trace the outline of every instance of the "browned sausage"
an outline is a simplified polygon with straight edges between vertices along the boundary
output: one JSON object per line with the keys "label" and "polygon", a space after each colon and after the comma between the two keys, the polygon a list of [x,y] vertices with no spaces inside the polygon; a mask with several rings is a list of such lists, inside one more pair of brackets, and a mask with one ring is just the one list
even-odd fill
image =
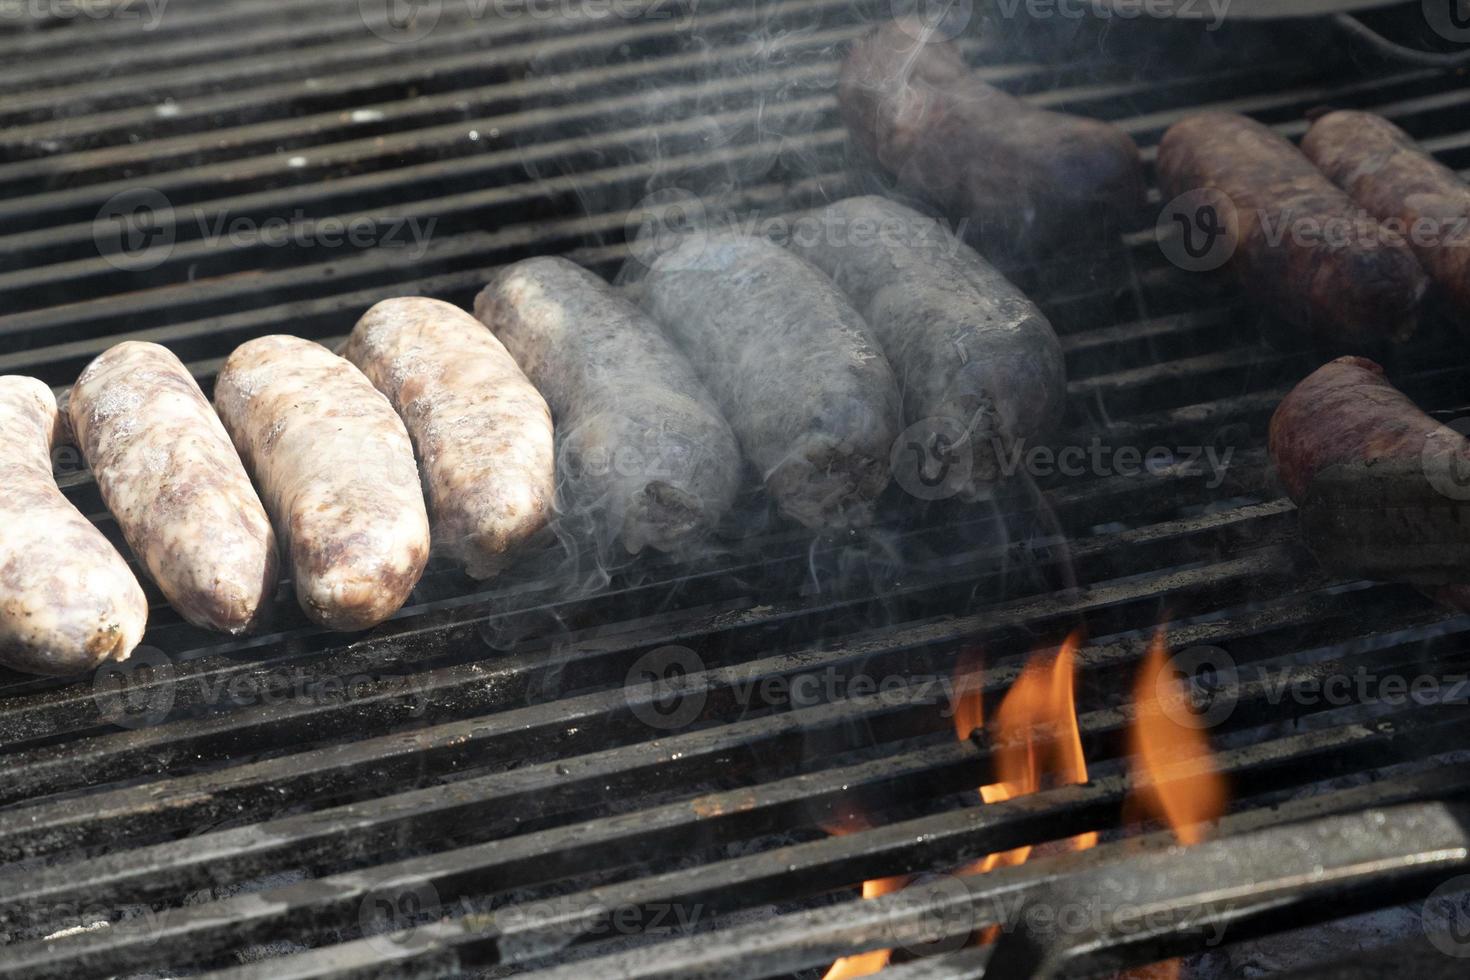
{"label": "browned sausage", "polygon": [[1334,349],[1366,351],[1390,341],[1404,341],[1416,332],[1420,305],[1428,280],[1410,248],[1323,176],[1295,146],[1269,128],[1238,114],[1211,112],[1191,116],[1171,126],[1160,145],[1157,168],[1165,201],[1193,191],[1222,194],[1228,205],[1216,209],[1223,233],[1235,242],[1229,264],[1245,290],[1282,318],[1314,333],[1318,341]]}
{"label": "browned sausage", "polygon": [[235,634],[249,629],[273,595],[277,577],[277,553],[270,521],[222,424],[186,367],[167,349],[152,343],[126,342],[109,349],[89,364],[69,393],[68,410],[76,440],[94,474],[100,493],[135,553],[178,613],[194,624]]}
{"label": "browned sausage", "polygon": [[135,576],[117,550],[64,496],[54,481],[50,456],[58,425],[58,406],[48,386],[30,377],[9,376],[0,378],[0,529],[0,663],[24,671],[46,674],[71,674],[87,670],[107,660],[126,660],[143,636],[148,612],[147,600]]}
{"label": "browned sausage", "polygon": [[853,139],[897,180],[899,188],[930,200],[993,254],[1023,241],[1041,249],[1073,240],[1087,230],[1131,224],[1142,209],[1145,189],[1137,146],[1128,134],[1105,122],[1039,109],[976,78],[954,45],[927,36],[918,22],[903,20],[881,25],[853,46],[842,67],[839,80],[839,109]]}
{"label": "browned sausage", "polygon": [[1318,119],[1302,142],[1302,150],[1335,183],[1348,192],[1356,202],[1403,234],[1434,281],[1463,316],[1470,317],[1470,187],[1452,170],[1437,161],[1400,128],[1374,113],[1338,110]]}
{"label": "browned sausage", "polygon": [[1269,448],[1274,465],[1290,497],[1300,505],[1303,538],[1326,567],[1341,574],[1434,586],[1470,582],[1470,441],[1453,429],[1436,422],[1388,382],[1380,365],[1361,357],[1345,357],[1327,364],[1299,384],[1280,405],[1270,423]]}

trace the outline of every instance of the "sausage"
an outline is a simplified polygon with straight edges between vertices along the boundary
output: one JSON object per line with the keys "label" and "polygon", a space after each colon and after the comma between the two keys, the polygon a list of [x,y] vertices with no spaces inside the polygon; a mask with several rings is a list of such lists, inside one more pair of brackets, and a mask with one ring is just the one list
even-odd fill
{"label": "sausage", "polygon": [[1344,357],[1325,365],[1298,385],[1279,406],[1270,423],[1269,452],[1288,495],[1299,505],[1303,535],[1312,552],[1332,571],[1354,576],[1435,586],[1470,582],[1470,440],[1424,413],[1385,378],[1382,367],[1364,357]]}
{"label": "sausage", "polygon": [[888,454],[900,428],[901,402],[893,373],[868,325],[824,272],[767,239],[727,234],[694,234],[662,254],[652,263],[642,284],[644,305],[695,365],[783,515],[817,530],[836,530],[871,523],[875,501],[889,482]]}
{"label": "sausage", "polygon": [[1167,130],[1158,152],[1159,179],[1165,201],[1192,192],[1216,192],[1231,205],[1217,210],[1222,230],[1235,244],[1228,263],[1243,288],[1283,319],[1311,332],[1319,342],[1333,349],[1360,352],[1411,338],[1417,329],[1419,307],[1429,280],[1411,250],[1322,175],[1295,146],[1266,126],[1234,113],[1211,112],[1189,116]]}
{"label": "sausage", "polygon": [[430,549],[429,525],[409,434],[385,397],[349,362],[314,342],[276,334],[244,343],[229,356],[216,380],[215,407],[255,481],[290,559],[298,600],[309,619],[335,630],[362,630],[381,622],[403,605],[424,569]]}
{"label": "sausage", "polygon": [[70,392],[67,411],[75,438],[95,477],[101,495],[133,551],[181,616],[202,627],[238,634],[253,626],[273,595],[277,580],[277,554],[272,527],[228,434],[186,367],[167,349],[152,343],[126,342],[110,348],[87,366]]}
{"label": "sausage", "polygon": [[0,376],[0,470],[5,476],[0,499],[0,663],[22,671],[57,675],[76,674],[108,660],[126,660],[143,637],[149,607],[141,586],[118,551],[64,496],[53,479],[50,455],[58,432],[58,408],[49,387],[32,377]]}
{"label": "sausage", "polygon": [[[928,482],[948,480],[955,494],[971,500],[1003,476],[1003,460],[1033,437],[1043,436],[1061,420],[1066,398],[1065,365],[1060,343],[1048,320],[1028,298],[939,222],[879,196],[849,198],[829,206],[818,214],[819,236],[794,235],[790,248],[825,272],[843,289],[876,335],[898,379],[907,431],[920,437],[920,478]],[[946,472],[945,461],[961,464]]]}
{"label": "sausage", "polygon": [[1146,190],[1138,148],[1132,138],[1116,126],[1096,120],[1044,110],[978,80],[953,44],[925,38],[927,29],[914,20],[898,20],[877,27],[854,45],[840,69],[838,93],[840,113],[855,143],[895,179],[900,190],[928,199],[952,220],[970,226],[969,238],[984,243],[986,253],[1013,251],[1019,241],[1041,251],[1071,242],[1082,232],[1132,226],[1142,213]]}
{"label": "sausage", "polygon": [[1357,111],[1337,111],[1318,118],[1302,142],[1303,151],[1327,177],[1350,194],[1356,202],[1378,218],[1400,224],[1405,237],[1433,281],[1461,314],[1470,318],[1470,187],[1451,169],[1438,162],[1399,127],[1375,114]]}
{"label": "sausage", "polygon": [[435,547],[450,553],[477,580],[492,577],[507,564],[515,549],[548,523],[556,490],[552,422],[549,407],[503,345],[480,322],[455,306],[429,298],[406,297],[379,302],[357,323],[343,352],[385,396],[403,419],[413,441],[423,473]]}
{"label": "sausage", "polygon": [[733,433],[688,361],[644,313],[590,272],[565,259],[540,256],[501,269],[477,297],[474,313],[504,344],[550,403],[557,425],[559,479],[563,481],[564,506],[593,518],[606,544],[618,539],[631,555],[650,547],[663,551],[680,551],[707,534],[731,508],[741,478],[741,459]]}

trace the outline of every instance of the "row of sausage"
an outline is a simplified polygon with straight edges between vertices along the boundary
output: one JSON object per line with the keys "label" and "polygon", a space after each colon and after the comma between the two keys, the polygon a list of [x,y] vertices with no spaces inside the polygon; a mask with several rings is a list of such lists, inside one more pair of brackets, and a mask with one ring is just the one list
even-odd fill
{"label": "row of sausage", "polygon": [[[1318,114],[1299,147],[1264,124],[1231,112],[1190,114],[1167,129],[1159,148],[1156,167],[1167,221],[1178,221],[1199,251],[1180,255],[1187,268],[1227,267],[1247,295],[1327,348],[1362,355],[1409,339],[1419,330],[1431,284],[1453,313],[1470,325],[1470,187],[1392,122],[1370,112],[1343,110]],[[1135,225],[1142,219],[1145,185],[1138,147],[1123,129],[1102,121],[1040,109],[979,80],[954,47],[920,24],[899,20],[874,29],[846,56],[839,84],[839,105],[854,142],[906,192],[927,200],[967,231],[991,259],[1020,250],[1039,257],[1061,244]]]}
{"label": "row of sausage", "polygon": [[103,499],[141,565],[182,617],[201,626],[238,634],[257,626],[276,590],[279,546],[305,614],[328,628],[358,631],[382,621],[406,602],[434,547],[480,578],[493,576],[559,509],[592,515],[625,550],[680,550],[708,533],[731,507],[748,460],[783,516],[822,532],[866,524],[891,476],[890,453],[906,423],[954,419],[962,433],[931,432],[946,445],[916,447],[937,458],[967,439],[975,461],[959,491],[972,497],[999,476],[999,459],[1014,443],[1042,435],[1060,416],[1066,395],[1062,353],[1050,324],[1032,303],[941,223],[882,198],[861,196],[829,205],[820,224],[839,231],[788,247],[737,234],[692,234],[658,256],[637,288],[641,307],[588,271],[554,256],[526,260],[499,271],[477,298],[474,316],[437,300],[413,297],[380,302],[357,323],[340,354],[295,336],[267,336],[244,343],[222,365],[211,405],[183,364],[162,346],[127,341],[88,365],[59,408],[47,386],[27,377],[0,378],[0,662],[36,673],[70,673],[129,655],[147,624],[147,600],[124,559],[60,493],[50,468],[50,448],[69,431],[91,468]]}

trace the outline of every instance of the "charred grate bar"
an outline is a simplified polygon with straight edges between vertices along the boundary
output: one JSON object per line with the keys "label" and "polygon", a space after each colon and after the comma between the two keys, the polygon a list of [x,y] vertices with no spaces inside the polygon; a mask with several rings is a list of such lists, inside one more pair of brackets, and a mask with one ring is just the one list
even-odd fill
{"label": "charred grate bar", "polygon": [[[1407,588],[1330,579],[1304,550],[1265,453],[1264,425],[1280,399],[1323,355],[1261,337],[1262,312],[1172,267],[1151,232],[1006,267],[1058,328],[1070,376],[1064,446],[1168,450],[1163,464],[1068,473],[1026,459],[1027,477],[980,506],[887,497],[873,531],[823,541],[764,520],[760,500],[743,499],[711,554],[599,568],[549,549],[485,585],[436,560],[403,611],[363,637],[323,633],[283,599],[263,634],[232,641],[185,624],[148,585],[151,621],[142,667],[78,682],[0,675],[0,977],[165,976],[273,977],[819,977],[835,959],[891,948],[893,979],[1105,975],[1207,951],[1421,899],[1469,892],[1466,745],[1470,617],[1452,617]],[[248,338],[284,331],[335,345],[374,301],[416,293],[467,306],[494,268],[530,255],[561,253],[613,278],[643,198],[656,188],[697,187],[711,212],[790,221],[874,184],[848,147],[833,93],[840,51],[893,5],[846,0],[662,1],[599,15],[592,4],[417,3],[421,19],[394,19],[390,4],[344,0],[174,0],[151,22],[144,4],[111,4],[102,16],[0,22],[0,373],[29,373],[62,390],[94,355],[125,338],[168,344],[208,388],[228,352]],[[1232,30],[1197,65],[1165,57],[1146,20],[1061,55],[1002,17],[962,36],[962,51],[985,80],[1048,107],[1112,120],[1140,142],[1149,165],[1165,128],[1201,108],[1245,112],[1296,138],[1316,106],[1364,107],[1393,119],[1454,168],[1470,168],[1464,79],[1441,68],[1369,63],[1314,22],[1286,43]],[[1233,669],[1211,686],[1213,767],[1230,782],[1231,805],[1208,840],[1186,847],[1131,807],[1156,781],[1139,775],[1131,739],[1142,712],[1130,687],[1163,635],[1171,651],[1224,651]],[[982,803],[976,791],[1005,781],[1006,742],[984,731],[956,739],[958,664],[982,654],[984,678],[970,693],[989,719],[1032,662],[1077,628],[1075,717],[1089,780]],[[1375,976],[1397,963],[1447,977],[1460,961],[1426,925],[1348,963],[1288,963],[1282,976]],[[1470,368],[1428,344],[1390,365],[1402,390],[1451,419],[1462,406]],[[1341,699],[1295,695],[1360,677],[1431,678],[1439,696],[1405,699],[1358,687]],[[1142,929],[1106,914],[1079,930],[1047,930],[1033,912],[1071,905],[1156,912]],[[90,473],[58,459],[66,495],[120,545]],[[959,875],[977,860],[1034,845],[1026,863]],[[901,876],[908,888],[860,900],[863,884]],[[1064,854],[1056,844],[1096,831],[1098,846]],[[332,225],[363,230],[362,240],[323,244]]]}

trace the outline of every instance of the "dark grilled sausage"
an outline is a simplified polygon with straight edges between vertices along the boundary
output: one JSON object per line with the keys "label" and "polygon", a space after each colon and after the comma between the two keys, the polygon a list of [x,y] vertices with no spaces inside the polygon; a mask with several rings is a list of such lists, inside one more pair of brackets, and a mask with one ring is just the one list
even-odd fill
{"label": "dark grilled sausage", "polygon": [[0,663],[26,672],[61,675],[79,673],[108,660],[126,660],[143,637],[149,608],[140,584],[118,551],[63,495],[52,476],[51,452],[58,428],[58,409],[48,386],[30,377],[9,376],[0,378],[0,492]]}
{"label": "dark grilled sausage", "polygon": [[901,426],[900,396],[890,367],[868,326],[833,282],[813,265],[766,239],[724,234],[696,234],[657,258],[642,285],[644,304],[695,365],[783,514],[811,528],[836,529],[871,523],[875,501],[889,481],[889,452]]}
{"label": "dark grilled sausage", "polygon": [[407,426],[422,467],[433,524],[433,545],[455,557],[475,579],[497,575],[521,543],[545,525],[551,514],[555,490],[553,431],[549,407],[503,345],[476,318],[449,304],[420,296],[385,300],[368,311],[354,329],[343,353],[386,395]]}
{"label": "dark grilled sausage", "polygon": [[1043,251],[1093,230],[1132,225],[1142,210],[1145,190],[1137,145],[1122,129],[1100,121],[1039,109],[976,78],[953,44],[924,38],[924,29],[914,21],[895,21],[877,28],[855,45],[843,63],[839,80],[839,107],[852,138],[897,180],[899,188],[930,200],[955,222],[966,221],[971,239],[983,242],[988,253],[1024,241]]}
{"label": "dark grilled sausage", "polygon": [[109,349],[89,364],[69,393],[68,410],[74,435],[94,475],[103,498],[130,546],[178,613],[197,626],[238,634],[252,626],[274,593],[277,579],[277,554],[272,527],[230,438],[188,369],[167,349],[152,343],[126,342]]}
{"label": "dark grilled sausage", "polygon": [[1470,187],[1454,172],[1421,148],[1406,132],[1380,116],[1360,111],[1338,111],[1319,118],[1303,140],[1302,150],[1322,171],[1358,203],[1380,219],[1396,222],[1428,273],[1463,317],[1470,319]]}
{"label": "dark grilled sausage", "polygon": [[1318,341],[1333,349],[1362,351],[1411,337],[1417,329],[1420,303],[1427,288],[1427,277],[1411,250],[1322,175],[1296,147],[1266,126],[1240,115],[1214,112],[1191,116],[1170,127],[1159,148],[1158,169],[1163,196],[1168,200],[1190,192],[1215,191],[1229,200],[1218,216],[1236,244],[1229,264],[1245,290],[1284,319],[1313,332]]}
{"label": "dark grilled sausage", "polygon": [[1365,358],[1345,357],[1327,364],[1299,384],[1280,405],[1270,423],[1269,452],[1288,495],[1299,504],[1304,539],[1325,566],[1341,574],[1433,586],[1470,582],[1470,443],[1460,433],[1435,421],[1389,383],[1379,365]]}
{"label": "dark grilled sausage", "polygon": [[[922,437],[946,443],[923,446],[921,464],[937,468],[928,479],[955,479],[954,492],[971,499],[1002,477],[1003,459],[1058,423],[1065,405],[1066,383],[1061,346],[1048,321],[1034,303],[939,222],[878,196],[849,198],[826,207],[818,216],[823,235],[794,237],[791,248],[828,274],[847,293],[882,345],[903,394],[904,422]],[[945,460],[966,462],[965,468],[945,473]]]}
{"label": "dark grilled sausage", "polygon": [[475,314],[503,343],[550,403],[557,425],[559,477],[566,507],[591,517],[607,545],[619,539],[627,552],[637,554],[647,545],[667,552],[681,549],[708,533],[732,505],[740,479],[740,454],[733,434],[690,364],[643,312],[619,295],[600,278],[563,258],[544,257],[521,261],[498,272],[476,299]]}
{"label": "dark grilled sausage", "polygon": [[298,601],[310,619],[335,630],[362,630],[381,622],[401,607],[421,575],[430,553],[429,525],[410,437],[389,402],[354,365],[318,344],[300,338],[276,335],[249,341],[230,354],[216,381],[215,406],[248,469],[252,472],[291,561]]}

